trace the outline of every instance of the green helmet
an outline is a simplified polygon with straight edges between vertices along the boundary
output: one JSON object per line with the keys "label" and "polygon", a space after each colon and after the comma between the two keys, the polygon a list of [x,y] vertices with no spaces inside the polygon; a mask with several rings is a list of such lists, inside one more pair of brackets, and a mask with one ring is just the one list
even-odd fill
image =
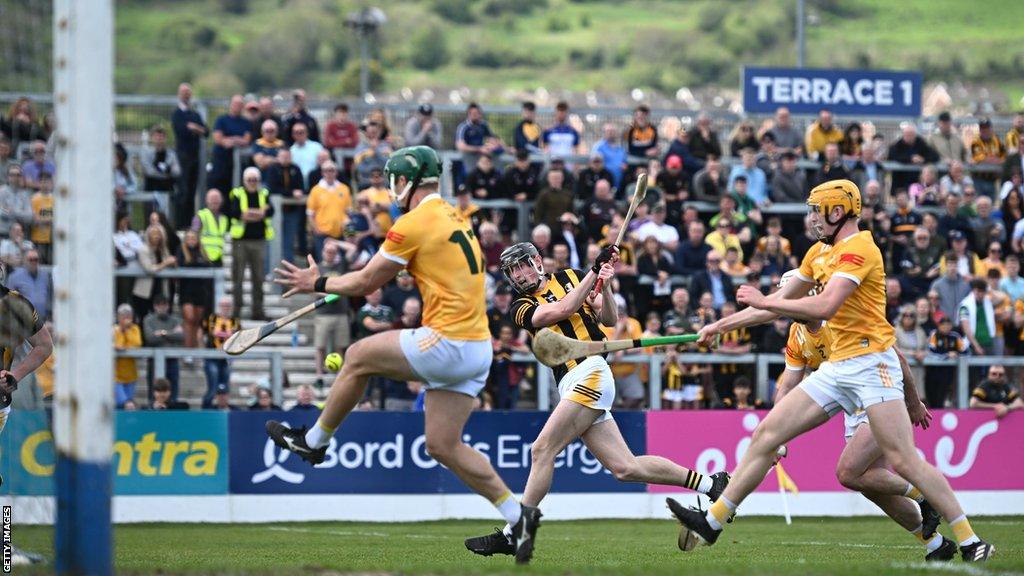
{"label": "green helmet", "polygon": [[[384,168],[384,174],[392,201],[405,209],[409,208],[405,203],[410,193],[421,184],[439,182],[442,169],[440,160],[435,150],[426,146],[412,146],[397,150],[389,158]],[[398,179],[401,175],[406,178],[406,185],[399,191],[398,186]]]}

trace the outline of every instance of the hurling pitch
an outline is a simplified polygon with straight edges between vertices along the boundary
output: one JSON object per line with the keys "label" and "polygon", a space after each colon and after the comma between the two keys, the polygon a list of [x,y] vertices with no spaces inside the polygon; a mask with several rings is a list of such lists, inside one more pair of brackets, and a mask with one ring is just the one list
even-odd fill
{"label": "hurling pitch", "polygon": [[[132,524],[115,526],[115,571],[119,574],[446,574],[660,574],[733,575],[778,574],[866,575],[957,574],[987,575],[1024,574],[1024,517],[973,517],[971,526],[996,547],[995,558],[984,564],[964,564],[959,557],[946,564],[924,564],[924,550],[911,535],[885,518],[796,518],[790,527],[779,517],[739,517],[712,548],[700,547],[686,554],[677,548],[678,523],[667,518],[663,520],[617,520],[553,521],[541,523],[534,559],[529,566],[516,566],[509,556],[478,557],[464,548],[463,539],[492,531],[497,522],[473,520],[411,523],[361,523],[337,522],[253,524]],[[52,527],[14,526],[14,545],[53,559]],[[51,565],[14,569],[18,574],[51,574]],[[942,525],[939,530],[949,536],[948,526]]]}

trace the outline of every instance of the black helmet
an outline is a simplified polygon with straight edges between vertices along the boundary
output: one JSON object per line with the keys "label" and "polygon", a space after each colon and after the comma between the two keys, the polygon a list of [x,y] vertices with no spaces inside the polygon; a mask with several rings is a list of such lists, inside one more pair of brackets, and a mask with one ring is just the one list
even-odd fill
{"label": "black helmet", "polygon": [[[537,249],[531,242],[520,242],[505,249],[500,256],[500,269],[507,282],[520,293],[529,294],[535,292],[539,287],[544,273],[542,265],[538,264],[536,257],[540,255]],[[537,273],[537,280],[529,284],[518,283],[513,279],[512,270],[527,261]]]}

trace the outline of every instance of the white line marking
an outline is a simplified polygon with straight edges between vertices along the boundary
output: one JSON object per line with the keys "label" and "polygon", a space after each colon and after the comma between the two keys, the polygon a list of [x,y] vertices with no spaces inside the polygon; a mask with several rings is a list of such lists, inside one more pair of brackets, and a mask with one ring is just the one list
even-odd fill
{"label": "white line marking", "polygon": [[793,541],[791,542],[784,542],[785,545],[801,545],[824,546],[829,546],[853,548],[866,548],[905,549],[924,550],[924,546],[900,545],[870,544],[842,542],[805,541]]}
{"label": "white line marking", "polygon": [[962,563],[958,559],[948,563],[919,562],[913,563],[896,563],[892,564],[892,568],[914,570],[927,570],[939,572],[957,573],[975,576],[1019,576],[1022,572],[996,572],[987,570],[977,566]]}

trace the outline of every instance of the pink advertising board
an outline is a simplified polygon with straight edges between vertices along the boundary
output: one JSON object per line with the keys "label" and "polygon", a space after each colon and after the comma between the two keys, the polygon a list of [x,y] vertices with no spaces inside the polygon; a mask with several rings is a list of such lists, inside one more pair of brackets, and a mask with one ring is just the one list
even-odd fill
{"label": "pink advertising board", "polygon": [[[1024,412],[1015,412],[1000,420],[995,419],[992,410],[933,411],[932,425],[927,431],[915,429],[915,439],[919,452],[945,475],[955,490],[1024,490]],[[752,432],[767,412],[703,411],[651,411],[647,417],[647,449],[649,454],[663,456],[704,474],[733,469],[749,444]],[[783,461],[786,470],[802,492],[845,490],[835,478],[835,466],[845,445],[843,418],[841,413],[824,425],[788,443],[789,454]],[[759,487],[758,491],[777,491],[776,475],[771,472]],[[678,491],[678,489],[650,486],[652,492]]]}

